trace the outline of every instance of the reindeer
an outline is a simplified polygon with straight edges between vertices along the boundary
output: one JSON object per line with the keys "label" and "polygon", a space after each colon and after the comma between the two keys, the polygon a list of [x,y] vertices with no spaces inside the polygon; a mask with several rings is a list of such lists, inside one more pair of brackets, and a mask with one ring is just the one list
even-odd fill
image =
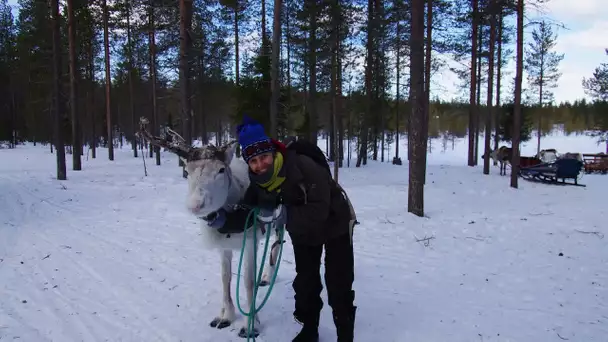
{"label": "reindeer", "polygon": [[[141,134],[155,146],[166,148],[167,151],[177,154],[184,163],[187,172],[188,192],[186,199],[186,205],[189,212],[198,218],[203,218],[222,208],[228,211],[232,210],[244,196],[249,183],[248,166],[242,158],[233,158],[237,141],[232,141],[218,148],[211,144],[197,148],[188,145],[182,137],[170,129],[166,130],[172,139],[162,138],[153,136],[145,129],[146,119],[141,118]],[[221,262],[221,277],[223,294],[222,307],[219,315],[210,322],[211,327],[222,329],[231,325],[236,319],[235,309],[230,290],[232,277],[232,259],[234,250],[240,250],[244,232],[227,234],[220,233],[201,220],[202,239],[204,248],[219,250]],[[256,223],[257,235],[257,241],[248,242],[244,254],[245,263],[244,279],[248,304],[247,308],[251,308],[254,292],[254,273],[255,265],[253,265],[254,247],[264,235],[264,227]],[[270,276],[274,274],[278,252],[279,238],[278,231],[275,229],[275,240],[272,246],[269,264],[262,278],[261,286],[267,285]],[[248,330],[245,322],[239,333],[240,338],[257,337],[259,333],[260,321],[256,314],[254,331],[248,336]],[[248,239],[253,240],[253,229],[247,229]]]}
{"label": "reindeer", "polygon": [[[497,149],[490,152],[489,156],[494,162],[498,162],[500,166],[500,175],[506,175],[506,165],[510,164],[512,153],[512,149],[505,146],[502,146]],[[486,158],[487,151],[482,157],[482,158]]]}

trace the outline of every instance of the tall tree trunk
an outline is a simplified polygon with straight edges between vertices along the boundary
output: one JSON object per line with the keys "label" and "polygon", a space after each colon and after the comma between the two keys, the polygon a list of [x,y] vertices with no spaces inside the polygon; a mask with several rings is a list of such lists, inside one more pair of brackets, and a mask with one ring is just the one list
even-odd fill
{"label": "tall tree trunk", "polygon": [[338,106],[337,79],[338,73],[338,62],[337,60],[339,48],[339,17],[340,13],[339,6],[339,0],[333,0],[331,5],[332,7],[332,24],[331,55],[331,120],[332,152],[329,156],[333,156],[334,166],[334,179],[337,183],[339,177],[338,134],[337,127],[338,125],[338,114],[337,116]]}
{"label": "tall tree trunk", "polygon": [[475,148],[474,155],[475,165],[478,165],[479,155],[478,156],[479,148],[479,138],[481,123],[481,117],[479,108],[481,104],[481,89],[482,73],[481,73],[483,49],[482,50],[483,36],[482,23],[480,20],[479,27],[480,25],[479,32],[478,50],[477,59],[478,57],[477,66],[477,81],[476,92],[477,90],[476,99],[476,111],[475,134]]}
{"label": "tall tree trunk", "polygon": [[88,90],[89,94],[88,101],[88,111],[90,116],[91,132],[90,140],[89,144],[91,149],[91,155],[94,160],[96,157],[97,138],[96,127],[96,112],[97,114],[95,103],[95,89],[96,89],[94,76],[95,72],[95,56],[93,52],[93,43],[89,41],[87,45],[88,51],[87,50],[88,66],[88,76],[87,74],[88,82]]}
{"label": "tall tree trunk", "polygon": [[131,121],[132,129],[132,137],[131,141],[133,153],[133,157],[138,158],[137,139],[136,134],[138,130],[138,125],[136,121],[135,114],[135,108],[134,99],[135,95],[134,91],[133,78],[134,65],[133,60],[133,47],[131,37],[131,22],[130,20],[132,11],[131,10],[131,1],[129,0],[127,2],[127,29],[128,51],[129,55],[128,58],[129,68],[128,72],[129,92],[129,105]]}
{"label": "tall tree trunk", "polygon": [[266,50],[267,46],[267,35],[266,31],[267,27],[266,20],[266,0],[261,0],[261,24],[262,46],[262,50],[264,58],[268,58],[268,51]]}
{"label": "tall tree trunk", "polygon": [[282,0],[274,0],[273,36],[272,43],[271,86],[270,116],[271,128],[271,137],[277,139],[278,135],[277,119],[280,94],[279,64],[280,62],[279,58],[281,46],[281,20]]}
{"label": "tall tree trunk", "polygon": [[411,132],[411,157],[409,161],[408,211],[420,217],[424,216],[424,184],[423,179],[425,171],[424,156],[426,153],[426,142],[424,133],[425,105],[424,70],[424,8],[425,0],[411,0],[411,7],[410,63],[410,95],[412,106],[411,121],[412,125]]}
{"label": "tall tree trunk", "polygon": [[[149,64],[151,88],[152,104],[152,117],[153,131],[155,135],[159,135],[160,129],[159,124],[157,98],[158,98],[157,91],[156,59],[155,26],[155,16],[153,4],[149,4],[149,29],[148,33],[149,45]],[[156,146],[153,147],[155,154],[155,159],[156,165],[161,165],[160,148]]]}
{"label": "tall tree trunk", "polygon": [[17,111],[15,97],[15,90],[13,86],[12,87],[13,81],[13,77],[11,74],[9,82],[11,102],[11,109],[12,131],[12,138],[11,145],[12,143],[12,148],[16,148],[16,146],[18,142],[18,138],[17,115]]}
{"label": "tall tree trunk", "polygon": [[[182,131],[181,133],[187,144],[191,144],[191,123],[190,119],[191,115],[191,108],[190,97],[191,93],[190,84],[190,53],[192,41],[190,36],[191,32],[192,14],[192,0],[180,0],[180,48],[179,71],[180,92]],[[187,175],[184,168],[183,175],[185,179]],[[184,165],[180,158],[180,166]]]}
{"label": "tall tree trunk", "polygon": [[468,136],[468,166],[476,166],[475,153],[475,134],[474,134],[477,118],[476,92],[477,78],[477,50],[478,28],[479,15],[478,8],[478,0],[472,0],[472,28],[471,41],[472,45],[471,50],[471,67],[470,72],[471,76],[470,83],[469,123]]}
{"label": "tall tree trunk", "polygon": [[[502,2],[499,6],[498,34],[497,37],[497,66],[496,89],[496,106],[494,111],[494,146],[493,150],[497,150],[499,143],[499,137],[498,130],[500,117],[501,107],[501,85],[502,57],[503,23],[503,13]],[[494,161],[494,165],[497,165],[497,161]]]}
{"label": "tall tree trunk", "polygon": [[290,25],[289,5],[285,9],[285,20],[284,20],[286,27],[286,31],[285,38],[286,42],[287,66],[286,74],[287,90],[287,97],[288,105],[287,103],[288,112],[289,114],[291,109],[292,93],[291,67],[291,39],[290,35],[292,34]]}
{"label": "tall tree trunk", "polygon": [[[235,41],[234,39],[235,49],[235,82],[237,89],[240,84],[240,70],[239,47],[239,20],[240,0],[236,0],[234,8],[234,33]],[[238,143],[237,146],[241,146]]]}
{"label": "tall tree trunk", "polygon": [[69,58],[70,80],[70,107],[72,123],[72,148],[73,170],[81,170],[82,168],[81,164],[82,146],[81,132],[78,108],[77,85],[78,74],[76,54],[75,37],[74,4],[73,0],[67,0],[68,24]]}
{"label": "tall tree trunk", "polygon": [[53,49],[53,109],[54,127],[55,132],[54,137],[56,152],[57,171],[56,178],[59,180],[67,180],[66,168],[63,126],[64,112],[64,105],[62,97],[61,80],[62,73],[61,68],[62,63],[61,58],[60,31],[59,0],[51,0],[52,27]]}
{"label": "tall tree trunk", "polygon": [[[239,22],[240,4],[240,0],[236,0],[234,6],[234,32],[235,42],[234,40],[235,48],[235,83],[237,94],[236,98],[237,104],[236,108],[239,108],[240,88],[240,62],[239,41]],[[207,137],[205,126],[205,117],[201,117],[202,127],[202,133],[204,136],[204,141],[206,141]],[[236,144],[236,156],[241,157],[240,144]],[[204,109],[203,101],[201,98],[201,113]]]}
{"label": "tall tree trunk", "polygon": [[542,126],[543,104],[543,100],[544,66],[544,54],[541,54],[540,58],[541,60],[540,64],[539,89],[539,102],[540,108],[537,115],[538,115],[537,142],[537,156],[540,156],[540,151],[542,131]]}
{"label": "tall tree trunk", "polygon": [[317,7],[316,0],[311,0],[310,2],[311,8],[309,20],[310,29],[309,32],[309,66],[310,87],[308,107],[309,119],[309,138],[312,143],[317,144],[317,112],[316,108],[317,86],[317,40],[316,36],[317,24]]}
{"label": "tall tree trunk", "polygon": [[103,8],[103,22],[104,38],[105,60],[105,70],[106,110],[107,134],[107,140],[108,154],[109,160],[114,161],[113,134],[112,130],[111,89],[110,61],[109,42],[108,23],[109,17],[107,4],[107,0],[103,0],[102,6]]}
{"label": "tall tree trunk", "polygon": [[[338,148],[338,167],[343,167],[344,153],[344,126],[343,122],[344,110],[344,103],[342,94],[343,88],[343,78],[342,69],[343,67],[341,51],[342,52],[341,38],[340,31],[342,33],[341,20],[337,20],[337,30],[338,34],[336,42],[336,83],[337,99],[336,128],[338,132],[337,142]],[[341,18],[342,10],[341,0],[337,0],[338,10],[338,18]]]}
{"label": "tall tree trunk", "polygon": [[374,26],[375,30],[374,35],[375,39],[374,50],[374,60],[373,64],[374,76],[373,80],[374,82],[373,87],[374,91],[373,102],[373,110],[375,114],[373,118],[372,130],[373,140],[372,160],[377,161],[378,159],[378,146],[379,126],[378,119],[382,120],[381,96],[382,88],[381,90],[382,77],[381,64],[382,58],[381,51],[383,43],[383,25],[382,21],[383,15],[383,8],[381,0],[374,0],[375,15],[374,22]]}
{"label": "tall tree trunk", "polygon": [[396,52],[396,93],[395,116],[396,123],[395,138],[395,156],[393,160],[393,164],[398,165],[402,165],[401,161],[399,157],[399,153],[400,143],[399,144],[400,128],[400,89],[401,86],[400,81],[400,69],[401,35],[400,30],[401,26],[399,22],[397,23],[396,32],[397,43]]}
{"label": "tall tree trunk", "polygon": [[494,72],[494,57],[495,59],[494,49],[496,38],[496,13],[495,15],[496,5],[495,0],[490,0],[489,6],[490,24],[489,52],[488,57],[487,103],[487,112],[485,120],[485,126],[484,139],[485,145],[483,174],[489,174],[490,166],[491,134],[492,130],[493,104],[493,88],[494,82],[493,78]]}
{"label": "tall tree trunk", "polygon": [[[425,67],[425,75],[424,92],[425,102],[423,128],[425,139],[425,145],[428,141],[428,135],[430,115],[430,89],[432,58],[432,36],[433,14],[433,0],[426,0],[427,4],[426,31],[426,44]],[[423,183],[426,184],[426,171],[423,175]],[[427,157],[426,152],[423,157],[426,165]]]}
{"label": "tall tree trunk", "polygon": [[[205,63],[205,58],[204,53],[200,53],[199,58],[199,74],[198,78],[199,96],[198,96],[200,111],[201,133],[202,135],[200,140],[204,143],[208,143],[209,139],[208,135],[207,122],[207,113],[205,110],[205,101],[203,94],[205,93],[206,81],[205,72],[206,74]],[[240,152],[240,146],[238,143],[237,146]]]}
{"label": "tall tree trunk", "polygon": [[378,18],[380,30],[379,36],[378,57],[378,61],[377,65],[379,70],[377,77],[378,82],[377,86],[379,97],[377,98],[378,104],[378,112],[380,116],[380,128],[381,162],[384,162],[385,138],[385,115],[386,117],[385,108],[385,98],[386,68],[385,64],[386,50],[385,41],[386,37],[385,20],[384,21],[385,13],[384,2],[380,0],[376,0],[376,6],[378,9]]}
{"label": "tall tree trunk", "polygon": [[512,139],[511,181],[510,186],[514,188],[518,188],[518,178],[520,158],[520,145],[521,119],[522,112],[521,103],[522,80],[523,68],[523,40],[524,18],[524,0],[517,0],[517,17],[516,68],[514,104],[513,125]]}
{"label": "tall tree trunk", "polygon": [[368,139],[369,121],[371,116],[373,99],[372,86],[372,75],[374,56],[375,23],[374,4],[374,0],[368,0],[368,20],[367,41],[366,45],[367,53],[365,75],[366,107],[365,113],[361,121],[361,125],[359,137],[359,149],[356,163],[356,167],[360,167],[362,163],[365,165],[367,160],[367,151]]}

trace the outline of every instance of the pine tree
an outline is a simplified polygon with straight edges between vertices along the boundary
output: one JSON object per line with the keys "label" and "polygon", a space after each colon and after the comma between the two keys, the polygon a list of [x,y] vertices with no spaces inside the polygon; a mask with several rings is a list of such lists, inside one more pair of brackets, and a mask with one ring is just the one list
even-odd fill
{"label": "pine tree", "polygon": [[[557,86],[557,82],[561,75],[558,68],[559,64],[564,58],[564,54],[560,54],[552,50],[555,48],[557,36],[553,34],[551,27],[544,19],[532,33],[532,41],[528,43],[526,51],[526,61],[525,69],[528,75],[528,82],[538,95],[538,104],[542,108],[546,102],[552,101],[553,97],[551,90]],[[542,116],[542,110],[538,112],[537,153],[540,152],[540,148]]]}
{"label": "pine tree", "polygon": [[[608,101],[608,63],[601,63],[594,71],[593,76],[589,78],[584,78],[582,82],[583,87],[587,95],[591,96],[593,99],[601,101]],[[605,51],[608,56],[608,48]]]}

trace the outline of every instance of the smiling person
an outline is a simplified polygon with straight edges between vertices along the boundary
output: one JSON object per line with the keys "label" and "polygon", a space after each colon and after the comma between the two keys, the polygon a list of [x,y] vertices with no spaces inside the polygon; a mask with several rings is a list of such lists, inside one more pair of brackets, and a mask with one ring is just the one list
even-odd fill
{"label": "smiling person", "polygon": [[[354,277],[354,261],[352,239],[352,219],[354,215],[352,208],[342,189],[337,185],[326,168],[307,155],[290,148],[266,135],[261,124],[245,116],[242,124],[237,127],[239,144],[242,150],[242,156],[249,166],[249,174],[251,182],[242,204],[257,207],[266,212],[274,211],[281,203],[285,209],[286,229],[292,241],[296,267],[296,276],[293,283],[295,298],[294,318],[302,325],[302,329],[292,341],[299,342],[319,341],[318,329],[323,302],[321,298],[322,285],[320,271],[322,251],[325,247],[325,281],[328,293],[328,300],[333,312],[333,318],[339,342],[353,342],[356,307],[353,302],[355,294],[352,288]],[[241,221],[242,213],[226,213],[227,221]]]}

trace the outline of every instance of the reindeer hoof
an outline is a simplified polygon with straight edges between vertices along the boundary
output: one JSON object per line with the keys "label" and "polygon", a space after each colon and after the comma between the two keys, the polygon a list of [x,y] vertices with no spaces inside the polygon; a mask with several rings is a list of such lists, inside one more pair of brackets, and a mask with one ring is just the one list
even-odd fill
{"label": "reindeer hoof", "polygon": [[239,332],[238,336],[242,338],[256,338],[259,336],[259,332],[258,329],[254,327],[253,329],[254,330],[249,333],[248,329],[247,329],[244,327],[243,326]]}
{"label": "reindeer hoof", "polygon": [[222,329],[227,327],[231,325],[231,321],[225,319],[219,318],[221,317],[216,317],[210,322],[210,326],[218,329]]}

